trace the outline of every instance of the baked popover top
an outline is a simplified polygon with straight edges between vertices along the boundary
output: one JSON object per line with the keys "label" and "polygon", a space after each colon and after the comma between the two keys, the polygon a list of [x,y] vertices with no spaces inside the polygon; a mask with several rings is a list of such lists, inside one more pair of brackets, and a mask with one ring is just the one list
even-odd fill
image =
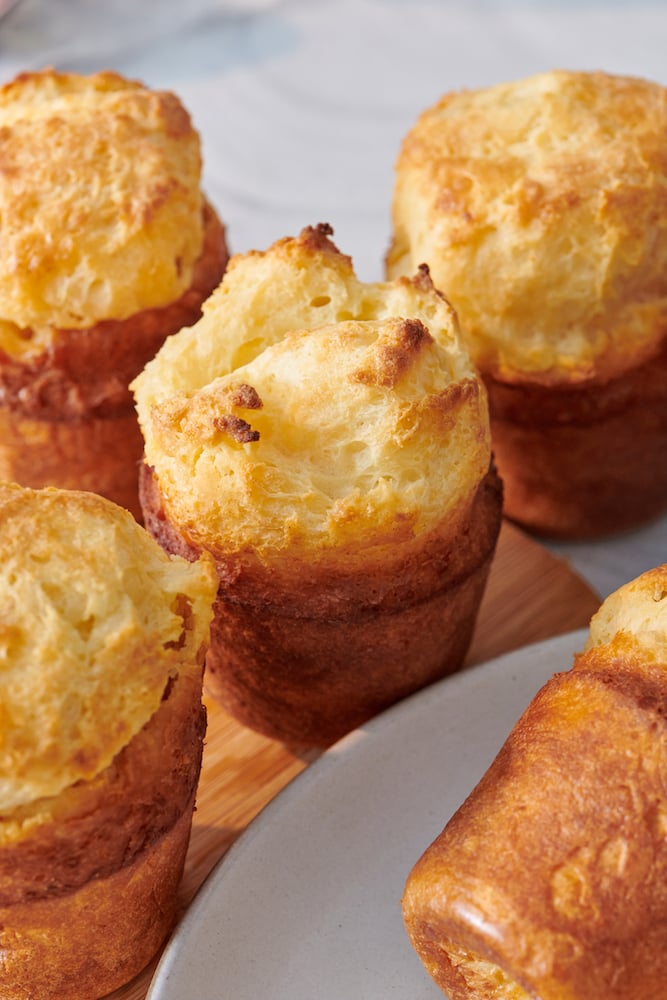
{"label": "baked popover top", "polygon": [[144,438],[146,463],[154,469],[168,516],[190,542],[224,553],[317,553],[324,559],[352,542],[356,551],[391,544],[437,527],[460,502],[467,501],[488,470],[491,456],[487,403],[484,388],[462,342],[454,310],[434,288],[426,270],[391,283],[365,283],[356,278],[351,261],[332,244],[330,227],[323,225],[274,243],[267,251],[234,256],[222,282],[205,305],[202,320],[169,339],[132,385]]}
{"label": "baked popover top", "polygon": [[560,70],[486,88],[448,93],[422,114],[405,138],[397,160],[393,204],[393,242],[387,258],[388,275],[411,274],[422,261],[429,265],[435,285],[448,296],[456,309],[473,357],[481,369],[511,381],[518,376],[545,383],[612,377],[658,353],[667,325],[667,88],[646,80],[601,73]]}
{"label": "baked popover top", "polygon": [[3,223],[0,250],[0,343],[11,353],[20,353],[20,331],[30,331],[29,347],[48,342],[51,329],[87,328],[104,319],[124,319],[144,309],[164,306],[179,298],[191,284],[194,266],[203,248],[204,230],[200,140],[184,107],[173,93],[153,90],[108,71],[87,76],[46,70],[21,74],[0,89],[0,217]]}
{"label": "baked popover top", "polygon": [[158,709],[170,680],[177,676],[183,665],[196,664],[201,645],[207,640],[218,578],[208,555],[194,564],[166,553],[127,511],[92,493],[28,489],[12,484],[0,484],[0,812],[41,797],[54,795],[80,779],[89,779],[104,769]]}

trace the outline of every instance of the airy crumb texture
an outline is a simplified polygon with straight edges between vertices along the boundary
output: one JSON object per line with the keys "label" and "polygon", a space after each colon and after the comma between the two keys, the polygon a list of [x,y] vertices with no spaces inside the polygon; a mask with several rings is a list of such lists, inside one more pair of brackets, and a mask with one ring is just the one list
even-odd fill
{"label": "airy crumb texture", "polygon": [[405,138],[397,161],[393,211],[394,235],[387,262],[389,275],[410,274],[424,261],[430,266],[434,282],[454,304],[474,357],[482,370],[507,380],[518,374],[545,383],[615,376],[657,354],[667,323],[667,161],[664,138],[667,127],[667,90],[654,82],[596,72],[554,71],[484,89],[446,94],[436,105],[425,111]]}
{"label": "airy crumb texture", "polygon": [[179,298],[191,284],[194,265],[203,248],[200,140],[186,111],[174,93],[155,91],[108,71],[88,76],[47,70],[22,74],[0,89],[0,134],[2,138],[2,168],[0,172],[0,212],[3,238],[0,253],[0,341],[11,344],[26,329],[34,341],[45,346],[53,328],[86,328],[103,319],[123,319],[142,310],[163,306]]}
{"label": "airy crumb texture", "polygon": [[170,680],[178,676],[182,664],[193,663],[208,635],[217,580],[211,561],[205,557],[195,564],[165,554],[127,512],[93,494],[52,490],[36,491],[2,483],[0,491],[0,803],[2,813],[41,797],[54,795],[80,779],[90,779],[103,770],[158,709]]}
{"label": "airy crumb texture", "polygon": [[490,441],[486,393],[462,343],[453,309],[434,289],[426,269],[391,283],[364,284],[355,277],[351,261],[335,248],[326,225],[280,241],[265,251],[234,257],[220,286],[207,302],[200,322],[169,339],[133,384],[148,465],[154,469],[168,516],[190,542],[224,552],[330,552],[349,543],[367,550],[430,530],[472,495],[490,467]]}
{"label": "airy crumb texture", "polygon": [[645,573],[608,596],[592,619],[586,650],[608,643],[619,636],[624,636],[640,644],[647,653],[651,653],[657,658],[667,662],[667,563]]}
{"label": "airy crumb texture", "polygon": [[451,1000],[649,1000],[663,996],[667,973],[667,799],[664,792],[667,769],[667,563],[644,574],[608,597],[592,620],[586,649],[543,686],[516,724],[489,770],[408,875],[402,909],[409,937],[429,972]]}

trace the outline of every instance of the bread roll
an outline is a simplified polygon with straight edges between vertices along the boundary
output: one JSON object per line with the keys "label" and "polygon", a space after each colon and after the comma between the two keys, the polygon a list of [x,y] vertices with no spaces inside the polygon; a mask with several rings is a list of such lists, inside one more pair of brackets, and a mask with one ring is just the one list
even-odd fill
{"label": "bread roll", "polygon": [[208,299],[200,323],[170,339],[132,385],[146,446],[141,498],[147,526],[168,550],[191,555],[204,550],[214,554],[220,581],[207,668],[207,686],[237,718],[253,728],[290,743],[325,745],[412,690],[462,665],[500,528],[501,492],[492,466],[485,391],[462,345],[454,313],[432,285],[426,269],[394,283],[365,284],[356,278],[350,259],[337,250],[325,225],[277,242],[265,252],[233,257],[220,288]]}
{"label": "bread roll", "polygon": [[527,528],[555,537],[594,537],[633,528],[667,510],[667,165],[663,150],[667,116],[667,90],[654,82],[602,73],[555,71],[483,89],[449,93],[421,115],[404,140],[397,162],[393,207],[393,241],[387,257],[388,275],[411,274],[422,261],[429,264],[434,281],[456,308],[471,354],[483,374],[489,395],[494,452],[505,487],[505,512]]}
{"label": "bread roll", "polygon": [[49,485],[100,492],[139,515],[137,478],[143,445],[128,385],[168,335],[199,318],[202,302],[220,281],[227,257],[223,226],[201,192],[201,144],[187,113],[175,94],[152,90],[108,71],[88,76],[49,70],[22,74],[0,89],[3,168],[0,177],[0,212],[4,221],[0,246],[0,477],[34,487]]}
{"label": "bread roll", "polygon": [[130,514],[93,493],[30,489],[0,483],[0,994],[4,999],[95,1000],[128,981],[148,963],[171,929],[190,830],[206,720],[201,698],[203,665],[217,581],[212,561],[205,555],[197,564],[166,555]]}
{"label": "bread roll", "polygon": [[515,726],[489,771],[410,872],[402,906],[409,935],[427,970],[451,1000],[654,1000],[664,995],[667,978],[667,590],[667,564],[640,576],[608,598],[593,618],[585,650],[542,688]]}

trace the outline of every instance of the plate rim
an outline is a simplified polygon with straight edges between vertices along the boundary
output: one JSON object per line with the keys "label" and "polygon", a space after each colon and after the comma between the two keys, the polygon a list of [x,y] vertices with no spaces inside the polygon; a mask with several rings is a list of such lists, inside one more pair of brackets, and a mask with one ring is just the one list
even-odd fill
{"label": "plate rim", "polygon": [[[197,925],[199,914],[205,912],[209,898],[219,892],[219,887],[256,839],[263,836],[266,829],[271,827],[272,818],[290,809],[294,798],[307,797],[311,786],[327,780],[327,776],[346,766],[359,749],[392,728],[394,718],[405,719],[422,712],[431,700],[437,702],[449,692],[469,685],[486,673],[502,672],[508,663],[537,655],[549,657],[552,648],[565,646],[572,656],[582,648],[589,632],[586,626],[523,645],[457,671],[415,692],[381,712],[365,724],[342,737],[290,781],[260,809],[227,850],[215,863],[200,885],[169,936],[153,973],[145,1000],[172,1000],[172,996],[166,993],[175,963],[180,960],[180,943],[189,933],[192,925]],[[572,663],[562,668],[568,670]]]}

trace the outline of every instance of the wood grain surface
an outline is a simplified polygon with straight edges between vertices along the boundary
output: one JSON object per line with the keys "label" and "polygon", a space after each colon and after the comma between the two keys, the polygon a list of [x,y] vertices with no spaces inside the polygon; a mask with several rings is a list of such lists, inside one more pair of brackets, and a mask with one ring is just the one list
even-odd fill
{"label": "wood grain surface", "polygon": [[[320,754],[315,750],[300,754],[239,725],[207,697],[208,727],[202,771],[190,847],[180,894],[181,913],[185,910],[203,880],[237,837],[264,806]],[[600,604],[596,595],[566,564],[506,521],[502,531],[466,665],[482,662],[507,651],[588,625],[590,617]],[[157,959],[133,981],[111,995],[114,1000],[145,1000]]]}

